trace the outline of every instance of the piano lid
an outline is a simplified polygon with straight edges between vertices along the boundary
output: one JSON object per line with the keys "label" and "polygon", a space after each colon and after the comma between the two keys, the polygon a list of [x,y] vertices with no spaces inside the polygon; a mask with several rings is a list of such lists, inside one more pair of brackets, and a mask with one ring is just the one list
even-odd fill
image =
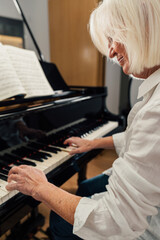
{"label": "piano lid", "polygon": [[5,119],[3,118],[13,117],[16,115],[24,115],[25,112],[32,111],[38,111],[39,109],[44,110],[54,106],[54,105],[58,103],[58,100],[63,100],[63,104],[65,102],[69,102],[73,100],[81,97],[81,91],[69,90],[71,91],[55,91],[55,94],[50,96],[43,96],[26,98],[18,97],[10,99],[3,101],[0,102],[0,120]]}

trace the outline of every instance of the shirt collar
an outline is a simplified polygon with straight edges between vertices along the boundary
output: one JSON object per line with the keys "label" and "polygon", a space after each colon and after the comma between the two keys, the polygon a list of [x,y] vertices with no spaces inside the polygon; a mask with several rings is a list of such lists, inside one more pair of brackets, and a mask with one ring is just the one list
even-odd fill
{"label": "shirt collar", "polygon": [[138,91],[138,95],[137,99],[141,98],[142,97],[147,93],[159,83],[160,83],[160,69],[159,69],[152,74],[146,79],[143,82],[140,86]]}

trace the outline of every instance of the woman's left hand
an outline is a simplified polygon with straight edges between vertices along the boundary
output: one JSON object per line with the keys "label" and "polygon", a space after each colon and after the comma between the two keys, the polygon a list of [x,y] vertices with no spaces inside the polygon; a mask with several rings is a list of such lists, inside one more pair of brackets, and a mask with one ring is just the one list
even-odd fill
{"label": "woman's left hand", "polygon": [[8,191],[17,190],[21,192],[26,195],[29,195],[36,199],[36,200],[41,201],[40,197],[38,193],[40,188],[43,188],[48,181],[44,173],[41,171],[35,168],[29,166],[23,165],[22,165],[18,167],[13,167],[10,171],[8,175],[8,184],[6,187],[6,188]]}

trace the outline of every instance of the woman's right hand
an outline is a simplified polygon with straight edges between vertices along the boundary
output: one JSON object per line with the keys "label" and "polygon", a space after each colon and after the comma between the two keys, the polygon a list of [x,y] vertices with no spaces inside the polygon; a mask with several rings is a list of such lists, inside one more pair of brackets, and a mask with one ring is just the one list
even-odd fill
{"label": "woman's right hand", "polygon": [[73,137],[66,139],[64,142],[64,144],[69,144],[67,145],[71,146],[71,150],[70,153],[71,155],[84,152],[87,152],[93,149],[94,147],[94,145],[93,140],[89,140],[78,137]]}

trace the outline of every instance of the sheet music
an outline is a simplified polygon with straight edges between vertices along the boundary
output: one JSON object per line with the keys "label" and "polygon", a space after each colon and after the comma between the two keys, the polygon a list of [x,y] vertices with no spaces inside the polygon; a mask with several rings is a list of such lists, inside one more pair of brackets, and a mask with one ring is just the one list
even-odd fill
{"label": "sheet music", "polygon": [[38,60],[35,53],[32,51],[17,48],[10,46],[5,46],[14,68],[19,78],[27,93],[27,97],[36,96],[54,95],[54,91],[52,89],[45,76]]}
{"label": "sheet music", "polygon": [[2,44],[0,42],[0,101],[20,94],[25,94],[26,92],[22,86],[12,65],[9,58],[7,53]]}

